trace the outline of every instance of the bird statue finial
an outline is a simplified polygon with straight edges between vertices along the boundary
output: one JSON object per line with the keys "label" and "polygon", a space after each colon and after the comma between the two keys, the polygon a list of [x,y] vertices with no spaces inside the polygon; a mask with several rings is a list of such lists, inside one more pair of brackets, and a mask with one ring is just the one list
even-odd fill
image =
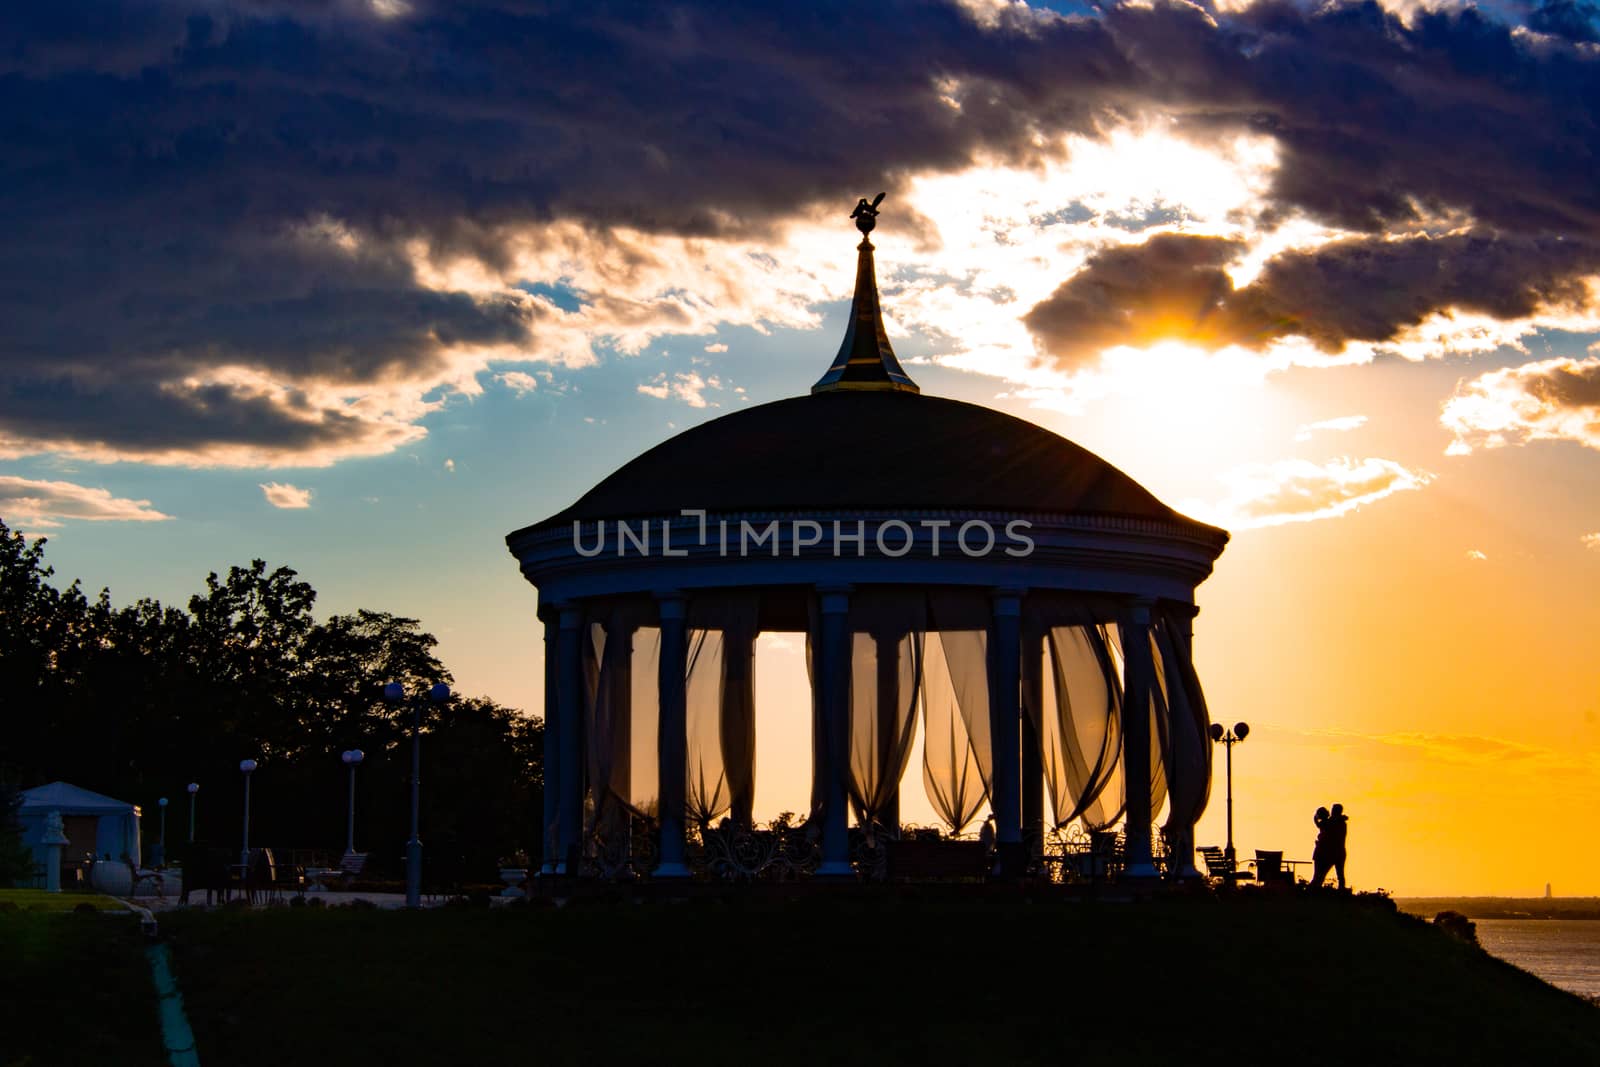
{"label": "bird statue finial", "polygon": [[887,192],[880,192],[870,203],[867,199],[861,198],[850,217],[855,220],[858,230],[864,235],[868,235],[875,227],[879,204],[884,200]]}

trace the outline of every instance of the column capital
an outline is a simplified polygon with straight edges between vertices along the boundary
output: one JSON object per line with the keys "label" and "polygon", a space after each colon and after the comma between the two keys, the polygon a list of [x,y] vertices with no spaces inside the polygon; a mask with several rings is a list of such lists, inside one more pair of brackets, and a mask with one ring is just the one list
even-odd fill
{"label": "column capital", "polygon": [[581,606],[574,602],[565,601],[550,605],[553,609],[559,612],[559,620],[560,628],[564,630],[570,629],[575,630],[581,627],[583,612]]}
{"label": "column capital", "polygon": [[659,617],[662,621],[671,620],[683,620],[686,616],[686,601],[680,590],[662,590],[654,592]]}
{"label": "column capital", "polygon": [[853,586],[846,584],[827,584],[814,587],[820,600],[820,607],[823,614],[844,614],[848,612],[850,595],[853,591]]}
{"label": "column capital", "polygon": [[641,628],[641,624],[637,618],[630,616],[619,617],[615,613],[603,621],[608,640],[627,638],[630,639]]}
{"label": "column capital", "polygon": [[998,616],[1016,616],[1021,614],[1021,602],[1026,590],[1021,587],[1006,587],[993,587],[990,592],[990,596],[994,612]]}
{"label": "column capital", "polygon": [[1152,612],[1156,604],[1156,599],[1147,597],[1136,597],[1130,599],[1127,604],[1125,614],[1126,624],[1148,626],[1152,620]]}

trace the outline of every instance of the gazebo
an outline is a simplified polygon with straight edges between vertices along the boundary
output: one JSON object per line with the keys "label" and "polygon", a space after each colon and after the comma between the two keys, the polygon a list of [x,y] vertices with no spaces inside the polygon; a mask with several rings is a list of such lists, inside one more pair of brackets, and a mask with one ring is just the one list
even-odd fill
{"label": "gazebo", "polygon": [[[900,790],[919,725],[924,738],[923,785],[937,813],[958,833],[988,805],[995,823],[995,874],[1018,875],[1047,826],[1123,827],[1124,877],[1193,874],[1193,827],[1210,795],[1209,719],[1190,654],[1195,587],[1208,576],[1229,535],[1177,513],[1104,459],[1034,424],[981,406],[923,395],[897,359],[882,322],[871,241],[877,206],[862,199],[853,216],[862,235],[850,322],[835,359],[809,394],[739,410],[680,433],[622,466],[566,509],[507,536],[507,546],[538,593],[545,645],[544,873],[579,873],[580,859],[617,820],[647,815],[659,830],[657,878],[687,876],[686,831],[722,818],[749,825],[755,784],[754,645],[761,632],[804,633],[811,686],[813,780],[807,824],[821,845],[817,876],[851,875],[849,821],[892,837],[898,832]],[[1152,822],[1165,806],[1159,857]]]}
{"label": "gazebo", "polygon": [[58,781],[22,791],[18,816],[23,832],[23,841],[32,850],[35,863],[45,865],[49,855],[45,840],[50,815],[59,817],[66,842],[65,855],[75,862],[88,858],[102,860],[124,860],[136,869],[141,863],[140,808],[134,804],[114,799],[62,781]]}

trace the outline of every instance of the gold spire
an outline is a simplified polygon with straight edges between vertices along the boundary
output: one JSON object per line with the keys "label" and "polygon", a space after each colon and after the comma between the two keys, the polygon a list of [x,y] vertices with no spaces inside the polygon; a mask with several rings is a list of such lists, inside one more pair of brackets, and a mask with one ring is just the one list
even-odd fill
{"label": "gold spire", "polygon": [[904,371],[894,353],[883,324],[876,283],[872,244],[868,236],[875,226],[878,207],[886,194],[880,193],[872,202],[862,198],[851,215],[864,238],[858,247],[858,265],[854,297],[847,329],[840,348],[830,368],[812,388],[812,394],[841,390],[890,390],[920,393],[920,389]]}

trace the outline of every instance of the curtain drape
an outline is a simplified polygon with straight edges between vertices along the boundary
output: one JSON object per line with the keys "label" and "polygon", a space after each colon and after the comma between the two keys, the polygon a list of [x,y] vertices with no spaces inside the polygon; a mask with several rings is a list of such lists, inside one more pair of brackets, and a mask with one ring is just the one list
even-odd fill
{"label": "curtain drape", "polygon": [[922,677],[926,612],[922,594],[897,590],[867,590],[853,596],[850,607],[851,653],[850,744],[847,791],[860,826],[877,824],[898,830],[898,792],[913,746]]}
{"label": "curtain drape", "polygon": [[[984,590],[862,590],[852,597],[849,623],[852,646],[848,749],[843,754],[849,800],[859,824],[890,822],[921,717],[924,731],[923,784],[931,805],[953,833],[963,832],[983,809],[992,772],[987,653],[991,608]],[[1059,827],[1080,818],[1090,829],[1105,829],[1121,818],[1125,807],[1122,749],[1124,634],[1109,606],[1088,601],[1040,598],[1025,615],[1025,654],[1042,657],[1038,671],[1024,669],[1023,708],[1038,738],[1053,823]],[[658,805],[658,674],[660,634],[652,603],[601,605],[589,611],[581,636],[584,708],[582,745],[588,774],[584,824],[587,832],[606,832],[628,813],[655,816]],[[740,822],[750,819],[755,783],[754,645],[759,632],[759,596],[754,591],[698,596],[690,603],[687,672],[686,820],[706,826],[727,812]],[[1179,851],[1192,847],[1192,828],[1210,799],[1209,717],[1191,657],[1187,617],[1174,609],[1154,613],[1149,638],[1156,673],[1149,704],[1152,813],[1167,800],[1166,838]],[[814,784],[820,786],[829,757],[813,699]],[[814,790],[812,812],[818,813],[822,793]]]}
{"label": "curtain drape", "polygon": [[586,831],[609,832],[626,813],[653,816],[657,807],[658,768],[655,755],[659,716],[657,667],[661,640],[651,604],[623,604],[595,609],[589,614],[582,641],[584,674],[584,746],[589,787],[586,799]]}
{"label": "curtain drape", "polygon": [[686,820],[704,827],[728,811],[735,819],[748,822],[755,792],[754,643],[758,635],[759,597],[754,591],[700,596],[691,601],[687,687],[687,739]]}
{"label": "curtain drape", "polygon": [[705,827],[730,808],[731,798],[720,740],[722,657],[723,633],[719,630],[693,629],[689,636],[687,688],[687,751],[685,822]]}
{"label": "curtain drape", "polygon": [[1185,868],[1192,865],[1193,829],[1209,800],[1212,745],[1208,736],[1209,717],[1192,660],[1186,621],[1168,612],[1158,617],[1153,628],[1168,707],[1167,755],[1169,812],[1163,830],[1171,851]]}
{"label": "curtain drape", "polygon": [[1170,753],[1169,720],[1166,679],[1157,639],[1155,619],[1148,628],[1151,661],[1156,682],[1150,689],[1148,734],[1150,743],[1150,802],[1149,811],[1153,820],[1160,812],[1167,796],[1167,766]]}
{"label": "curtain drape", "polygon": [[1042,763],[1055,826],[1060,827],[1080,817],[1091,829],[1103,829],[1120,818],[1123,811],[1121,747],[1122,680],[1107,626],[1086,621],[1080,625],[1054,626],[1045,632],[1041,692],[1024,696],[1028,710],[1040,739]]}
{"label": "curtain drape", "polygon": [[[988,793],[993,764],[989,715],[987,651],[991,609],[986,590],[932,589],[927,594],[929,629],[925,642],[923,686],[929,697],[924,703],[924,788],[930,801],[953,832],[958,833],[975,817]],[[936,669],[927,667],[930,657]]]}
{"label": "curtain drape", "polygon": [[957,697],[956,689],[940,632],[934,631],[927,634],[924,645],[923,674],[920,688],[924,731],[923,778],[925,791],[936,812],[954,834],[961,834],[982,809],[988,798],[985,772],[974,749]]}

